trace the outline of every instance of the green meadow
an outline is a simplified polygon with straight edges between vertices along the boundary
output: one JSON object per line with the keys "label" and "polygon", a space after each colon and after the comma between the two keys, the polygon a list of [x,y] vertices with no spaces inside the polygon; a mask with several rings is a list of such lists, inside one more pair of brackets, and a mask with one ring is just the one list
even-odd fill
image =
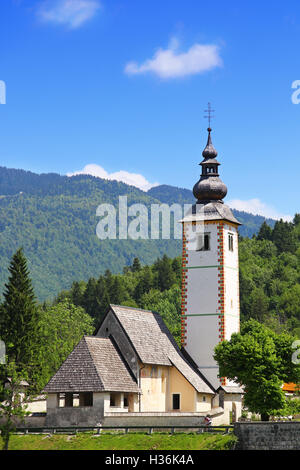
{"label": "green meadow", "polygon": [[[228,450],[233,449],[236,439],[232,433],[226,434],[202,433],[204,434],[188,433],[169,434],[155,433],[151,435],[139,433],[119,434],[102,434],[98,435],[90,433],[80,433],[73,435],[45,435],[37,434],[21,435],[15,434],[10,437],[9,450],[104,450]],[[0,437],[0,445],[2,443]]]}

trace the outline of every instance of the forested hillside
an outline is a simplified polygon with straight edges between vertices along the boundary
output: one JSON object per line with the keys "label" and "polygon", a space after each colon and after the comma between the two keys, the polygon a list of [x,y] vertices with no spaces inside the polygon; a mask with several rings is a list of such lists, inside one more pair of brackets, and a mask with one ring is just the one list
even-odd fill
{"label": "forested hillside", "polygon": [[240,244],[240,282],[242,319],[254,318],[278,330],[284,325],[300,337],[300,215],[296,214],[293,223],[277,221],[273,230],[264,222],[257,236],[251,239],[244,238]]}
{"label": "forested hillside", "polygon": [[[242,321],[253,318],[269,326],[276,331],[286,330],[300,337],[300,215],[296,215],[293,223],[277,221],[273,230],[264,222],[257,236],[251,239],[245,238],[241,239],[239,247],[240,265],[240,279],[241,317]],[[119,304],[154,310],[160,313],[177,341],[180,342],[180,307],[181,261],[180,256],[170,260],[166,255],[159,259],[151,266],[142,266],[137,257],[130,267],[125,267],[123,275],[114,275],[109,271],[97,278],[90,278],[88,282],[74,282],[71,289],[60,293],[55,302],[67,299],[72,303],[83,308],[93,318],[96,326],[110,303]]]}
{"label": "forested hillside", "polygon": [[[110,303],[142,308],[158,311],[176,340],[180,345],[181,285],[181,257],[172,258],[165,255],[156,259],[152,265],[143,265],[135,255],[131,264],[124,266],[122,274],[114,274],[107,268],[104,273],[84,280],[78,275],[77,280],[73,282],[70,289],[57,291],[56,299],[34,305],[34,296],[22,251],[17,249],[6,275],[7,286],[4,291],[4,302],[0,304],[0,336],[8,344],[13,345],[19,337],[25,353],[32,342],[32,348],[38,348],[35,358],[39,380],[44,386],[84,334],[94,334]],[[300,338],[300,215],[295,215],[294,223],[276,222],[273,230],[265,222],[257,235],[251,239],[241,238],[239,247],[240,272],[241,322],[253,317],[277,332],[285,330]],[[27,291],[26,311],[31,311],[34,320],[31,330],[24,316],[24,287]],[[24,329],[28,332],[28,341],[23,341]],[[9,332],[13,335],[14,341],[10,340]]]}
{"label": "forested hillside", "polygon": [[[181,255],[181,240],[117,240],[99,240],[96,235],[96,227],[99,219],[96,215],[96,208],[103,203],[110,203],[118,210],[118,196],[128,196],[128,207],[135,203],[144,203],[149,210],[152,203],[189,204],[195,202],[191,191],[164,185],[152,189],[146,193],[133,186],[83,175],[70,178],[56,174],[46,174],[38,175],[28,171],[0,168],[0,293],[2,292],[6,279],[9,261],[14,252],[20,247],[24,249],[37,297],[41,300],[53,298],[60,290],[70,288],[72,282],[81,279],[86,281],[91,277],[98,277],[108,269],[113,273],[121,273],[124,266],[131,265],[134,258],[138,257],[142,264],[151,264],[159,257],[166,255],[172,258]],[[240,235],[251,236],[257,232],[265,218],[235,211],[235,215],[244,224],[240,229]],[[268,220],[269,225],[273,225],[274,221]]]}

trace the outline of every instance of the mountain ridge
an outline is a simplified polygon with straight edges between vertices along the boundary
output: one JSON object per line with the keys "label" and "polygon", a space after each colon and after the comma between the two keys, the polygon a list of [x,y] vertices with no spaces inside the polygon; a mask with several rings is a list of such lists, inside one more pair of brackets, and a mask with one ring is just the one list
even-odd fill
{"label": "mountain ridge", "polygon": [[[147,192],[121,182],[86,175],[66,176],[53,173],[44,173],[40,175],[29,171],[0,167],[0,292],[2,292],[8,275],[7,269],[11,256],[21,245],[27,258],[33,284],[39,300],[53,298],[60,290],[70,288],[73,281],[97,277],[108,268],[114,273],[122,272],[124,266],[130,265],[135,257],[139,257],[143,264],[150,264],[165,254],[171,258],[181,254],[181,240],[128,240],[99,240],[96,235],[96,228],[98,221],[96,210],[100,204],[107,203],[117,206],[120,196],[127,196],[128,206],[137,203],[143,203],[149,211],[151,204],[169,203],[189,204],[194,202],[192,192],[186,189],[163,185],[152,188]],[[257,232],[263,221],[267,220],[270,225],[275,225],[273,220],[233,210],[236,217],[244,224],[240,230],[241,235],[250,237]]]}

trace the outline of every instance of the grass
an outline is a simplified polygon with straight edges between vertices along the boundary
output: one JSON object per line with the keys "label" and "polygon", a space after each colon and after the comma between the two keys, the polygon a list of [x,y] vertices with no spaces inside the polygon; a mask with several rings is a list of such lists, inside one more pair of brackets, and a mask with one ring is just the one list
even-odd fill
{"label": "grass", "polygon": [[[96,435],[92,433],[79,433],[75,435],[40,435],[36,434],[20,435],[12,434],[9,445],[9,450],[228,450],[232,449],[236,440],[235,436],[231,433],[222,435],[222,434],[205,433],[201,434],[191,433],[180,433],[172,434],[154,433],[151,435],[141,433],[117,434],[115,433]],[[2,448],[2,442],[0,437],[0,445]]]}

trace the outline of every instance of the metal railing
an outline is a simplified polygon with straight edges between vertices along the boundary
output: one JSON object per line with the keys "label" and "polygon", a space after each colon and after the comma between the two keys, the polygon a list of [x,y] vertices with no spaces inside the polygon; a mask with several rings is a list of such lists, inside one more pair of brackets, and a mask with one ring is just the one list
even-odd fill
{"label": "metal railing", "polygon": [[169,430],[169,433],[174,434],[178,430],[193,430],[193,432],[201,433],[205,432],[226,434],[234,430],[232,425],[223,426],[203,425],[195,426],[197,425],[187,426],[178,425],[174,426],[165,426],[161,425],[153,426],[148,425],[140,426],[139,425],[133,426],[122,426],[102,426],[80,427],[59,427],[57,426],[53,427],[49,426],[45,427],[31,427],[27,426],[15,428],[17,433],[27,434],[31,433],[40,434],[75,434],[83,432],[92,432],[96,434],[101,434],[101,432],[106,430],[117,431],[123,431],[126,435],[130,430],[141,431],[148,431],[148,434],[152,434],[155,429],[166,432]]}

